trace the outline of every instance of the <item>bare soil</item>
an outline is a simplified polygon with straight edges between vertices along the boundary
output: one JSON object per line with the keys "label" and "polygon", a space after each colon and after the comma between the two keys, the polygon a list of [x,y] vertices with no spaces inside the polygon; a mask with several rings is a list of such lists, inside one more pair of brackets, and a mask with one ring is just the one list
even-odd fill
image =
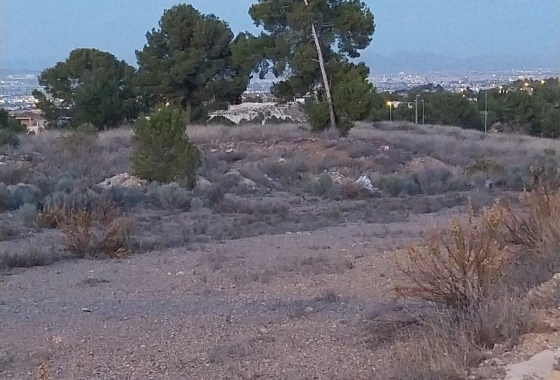
{"label": "bare soil", "polygon": [[[366,322],[370,317],[391,310],[393,301],[392,284],[398,277],[392,264],[392,248],[418,236],[420,226],[436,226],[449,220],[453,213],[442,215],[425,215],[404,223],[383,226],[370,224],[354,225],[317,231],[258,237],[205,245],[198,251],[175,249],[138,255],[119,261],[63,261],[47,267],[17,270],[3,276],[1,318],[4,379],[30,379],[41,362],[46,363],[53,379],[287,379],[374,379],[380,353],[370,348]],[[383,238],[377,237],[381,228],[387,235]]]}

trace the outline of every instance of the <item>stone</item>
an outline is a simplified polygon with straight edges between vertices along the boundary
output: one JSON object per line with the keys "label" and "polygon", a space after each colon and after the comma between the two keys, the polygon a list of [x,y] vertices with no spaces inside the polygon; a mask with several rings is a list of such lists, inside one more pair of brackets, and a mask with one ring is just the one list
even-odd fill
{"label": "stone", "polygon": [[290,102],[282,104],[271,102],[259,103],[245,102],[238,105],[232,105],[226,110],[218,110],[209,114],[210,120],[224,118],[233,124],[252,123],[265,125],[265,124],[281,122],[306,123],[306,117],[302,106],[296,102]]}
{"label": "stone", "polygon": [[234,169],[230,169],[226,174],[225,172],[225,176],[237,177],[241,177],[241,176],[240,172]]}
{"label": "stone", "polygon": [[97,185],[101,187],[107,189],[114,187],[141,187],[146,185],[147,183],[146,181],[139,178],[128,173],[121,173],[106,179]]}
{"label": "stone", "polygon": [[307,306],[305,309],[305,313],[309,313],[308,314],[313,312],[314,310],[314,308],[310,306]]}
{"label": "stone", "polygon": [[364,174],[365,175],[360,176],[355,182],[355,184],[364,189],[368,191],[373,193],[376,190],[368,176]]}
{"label": "stone", "polygon": [[246,187],[251,188],[255,188],[257,187],[257,183],[248,178],[243,177],[240,181],[239,184]]}
{"label": "stone", "polygon": [[196,188],[197,188],[201,190],[205,190],[209,189],[212,185],[212,183],[204,177],[201,176],[197,178],[196,184]]}
{"label": "stone", "polygon": [[281,164],[286,163],[286,159],[284,158],[279,158],[278,163],[279,163]]}

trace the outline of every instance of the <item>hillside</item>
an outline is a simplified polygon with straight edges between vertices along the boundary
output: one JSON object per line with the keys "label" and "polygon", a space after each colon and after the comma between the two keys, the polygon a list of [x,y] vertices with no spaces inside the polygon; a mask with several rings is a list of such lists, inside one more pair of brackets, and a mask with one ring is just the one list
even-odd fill
{"label": "hillside", "polygon": [[[54,131],[26,137],[19,148],[3,150],[0,169],[0,235],[1,331],[0,372],[5,379],[28,378],[31,373],[46,372],[43,378],[62,379],[196,379],[305,379],[309,378],[364,379],[378,378],[429,379],[394,372],[404,366],[399,360],[400,339],[419,316],[438,311],[429,304],[395,297],[394,286],[407,280],[395,265],[394,257],[403,257],[407,244],[422,242],[431,231],[448,227],[454,218],[464,219],[469,201],[476,216],[499,196],[517,208],[519,192],[530,185],[536,168],[558,168],[560,141],[513,135],[487,134],[451,127],[380,123],[373,125],[361,123],[344,139],[330,133],[312,134],[307,125],[241,126],[189,126],[186,133],[204,153],[196,188],[190,192],[176,185],[145,184],[130,174],[131,130],[119,129],[95,135],[65,135]],[[556,344],[558,337],[554,323],[530,335],[514,334],[519,343],[484,354],[471,378],[502,378],[508,365]],[[122,240],[115,258],[76,259],[94,252],[93,239],[109,231]],[[89,235],[85,214],[63,214],[68,210],[99,209],[115,217]],[[549,319],[558,317],[547,309],[539,309]],[[75,218],[75,225],[64,224],[64,218]]]}

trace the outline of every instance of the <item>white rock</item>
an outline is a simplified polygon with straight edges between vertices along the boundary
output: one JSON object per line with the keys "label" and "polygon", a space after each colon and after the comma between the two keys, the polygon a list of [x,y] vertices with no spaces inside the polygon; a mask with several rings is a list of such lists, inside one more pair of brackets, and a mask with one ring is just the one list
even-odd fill
{"label": "white rock", "polygon": [[355,184],[366,190],[371,192],[375,192],[376,189],[374,187],[370,179],[365,175],[361,175],[358,180],[355,181]]}
{"label": "white rock", "polygon": [[278,161],[278,163],[282,163],[280,164],[285,163],[286,163],[286,159],[282,158],[281,157]]}
{"label": "white rock", "polygon": [[146,181],[139,178],[128,173],[121,173],[106,179],[98,184],[100,187],[108,189],[114,187],[140,187],[146,185]]}
{"label": "white rock", "polygon": [[257,187],[257,183],[248,178],[243,177],[240,181],[239,184],[246,187],[251,188],[255,188]]}
{"label": "white rock", "polygon": [[257,103],[245,102],[241,104],[230,106],[228,110],[218,110],[210,114],[210,120],[216,117],[222,117],[227,119],[236,124],[243,122],[252,122],[264,124],[273,119],[299,123],[306,122],[306,117],[302,107],[296,102],[289,102],[285,104],[279,104],[271,102],[265,103]]}
{"label": "white rock", "polygon": [[232,169],[228,171],[225,175],[226,176],[241,177],[241,176],[240,172],[234,169]]}

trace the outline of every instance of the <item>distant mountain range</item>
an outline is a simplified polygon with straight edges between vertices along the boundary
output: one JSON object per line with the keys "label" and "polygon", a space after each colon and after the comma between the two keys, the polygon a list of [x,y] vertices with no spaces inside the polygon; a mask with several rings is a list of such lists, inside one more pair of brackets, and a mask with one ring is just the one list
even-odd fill
{"label": "distant mountain range", "polygon": [[[560,48],[558,51],[537,55],[485,55],[461,58],[425,52],[402,51],[391,54],[378,54],[372,51],[366,50],[359,59],[367,63],[373,75],[396,73],[403,72],[419,74],[424,74],[436,71],[454,72],[459,71],[502,71],[543,68],[560,71]],[[19,71],[40,71],[53,64],[37,60],[1,60],[0,65],[0,70]]]}
{"label": "distant mountain range", "polygon": [[501,71],[530,69],[549,69],[560,71],[560,49],[558,51],[540,55],[513,56],[499,55],[494,56],[486,55],[464,58],[459,58],[431,53],[425,52],[417,52],[403,51],[388,55],[383,55],[368,51],[364,52],[360,59],[367,63],[370,68],[371,73],[374,75],[404,72],[409,73],[423,74],[435,71],[444,71],[448,72],[463,71]]}

